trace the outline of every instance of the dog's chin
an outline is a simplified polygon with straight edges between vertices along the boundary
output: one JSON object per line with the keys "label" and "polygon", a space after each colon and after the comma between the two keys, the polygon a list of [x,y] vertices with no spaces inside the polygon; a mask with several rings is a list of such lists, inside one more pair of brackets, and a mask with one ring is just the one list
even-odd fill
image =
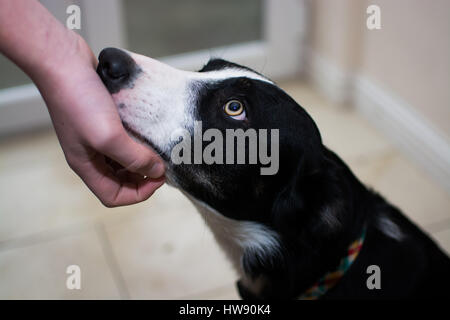
{"label": "dog's chin", "polygon": [[122,120],[122,123],[125,129],[130,136],[135,140],[143,144],[151,149],[161,157],[163,161],[167,163],[169,161],[169,157],[157,147],[155,143],[154,143],[148,138],[144,136],[137,131],[132,128],[126,121]]}
{"label": "dog's chin", "polygon": [[169,157],[167,156],[150,140],[144,137],[135,130],[130,127],[126,122],[122,121],[123,126],[129,135],[135,140],[148,147],[158,154],[165,164],[166,170],[165,176],[167,184],[180,189],[180,184],[178,183],[178,179],[171,168]]}

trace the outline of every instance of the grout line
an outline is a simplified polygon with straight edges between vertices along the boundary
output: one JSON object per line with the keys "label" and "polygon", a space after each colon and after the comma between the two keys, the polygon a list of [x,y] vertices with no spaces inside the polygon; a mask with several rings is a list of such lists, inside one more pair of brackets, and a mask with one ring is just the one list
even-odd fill
{"label": "grout line", "polygon": [[8,239],[0,241],[0,252],[3,251],[18,249],[52,241],[70,236],[77,235],[87,230],[92,227],[92,222],[81,222],[71,226],[60,227],[56,229],[39,232],[15,238]]}
{"label": "grout line", "polygon": [[112,249],[111,243],[109,240],[105,227],[103,223],[98,220],[95,224],[95,229],[100,241],[101,247],[106,259],[107,263],[111,270],[113,278],[120,295],[121,299],[130,300],[130,294],[125,280],[121,271],[115,255]]}

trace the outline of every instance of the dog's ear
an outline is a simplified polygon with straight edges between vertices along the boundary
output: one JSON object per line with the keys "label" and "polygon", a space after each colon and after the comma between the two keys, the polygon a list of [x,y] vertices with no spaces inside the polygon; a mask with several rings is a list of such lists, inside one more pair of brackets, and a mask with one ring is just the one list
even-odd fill
{"label": "dog's ear", "polygon": [[278,193],[273,204],[271,213],[273,222],[276,228],[280,230],[288,230],[294,225],[298,225],[302,217],[301,212],[305,211],[306,205],[304,195],[301,186],[301,164],[299,164],[292,176],[288,177],[287,183],[284,184],[282,189]]}
{"label": "dog's ear", "polygon": [[345,209],[342,204],[343,197],[342,188],[336,163],[328,157],[325,156],[320,159],[316,159],[313,164],[309,163],[304,160],[299,162],[293,174],[285,179],[288,180],[283,185],[276,198],[272,207],[272,220],[276,228],[283,231],[283,234],[296,233],[308,227],[307,233],[319,232],[318,233],[328,233],[332,234],[339,230],[342,221],[340,221],[342,213]]}

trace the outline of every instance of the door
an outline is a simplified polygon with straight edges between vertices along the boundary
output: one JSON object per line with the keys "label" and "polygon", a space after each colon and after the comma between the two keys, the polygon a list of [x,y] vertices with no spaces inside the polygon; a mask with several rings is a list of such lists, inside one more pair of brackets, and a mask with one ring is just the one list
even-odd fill
{"label": "door", "polygon": [[[87,40],[96,55],[102,48],[111,46],[120,47],[159,59],[175,67],[188,70],[197,70],[212,57],[219,57],[248,66],[274,79],[291,77],[301,72],[304,52],[305,18],[305,0],[192,0],[188,1],[184,0],[79,0],[75,1],[63,0],[44,0],[40,1],[64,24],[68,16],[65,9],[73,3],[81,7],[81,28],[78,32]],[[23,73],[5,58],[0,56],[0,136],[32,129],[41,126],[49,125],[50,121],[46,108],[36,88]]]}

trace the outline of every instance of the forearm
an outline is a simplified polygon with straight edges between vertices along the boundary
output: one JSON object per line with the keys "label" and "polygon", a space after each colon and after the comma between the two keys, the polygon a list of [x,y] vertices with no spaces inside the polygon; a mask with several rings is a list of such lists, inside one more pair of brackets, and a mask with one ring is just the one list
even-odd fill
{"label": "forearm", "polygon": [[94,64],[95,60],[89,50],[80,50],[81,38],[74,32],[66,28],[44,7],[38,1],[32,0],[0,0],[0,51],[8,57],[30,76],[36,83],[38,79],[44,79],[59,67],[70,62],[76,62],[67,59],[75,57],[86,60],[86,64]]}

